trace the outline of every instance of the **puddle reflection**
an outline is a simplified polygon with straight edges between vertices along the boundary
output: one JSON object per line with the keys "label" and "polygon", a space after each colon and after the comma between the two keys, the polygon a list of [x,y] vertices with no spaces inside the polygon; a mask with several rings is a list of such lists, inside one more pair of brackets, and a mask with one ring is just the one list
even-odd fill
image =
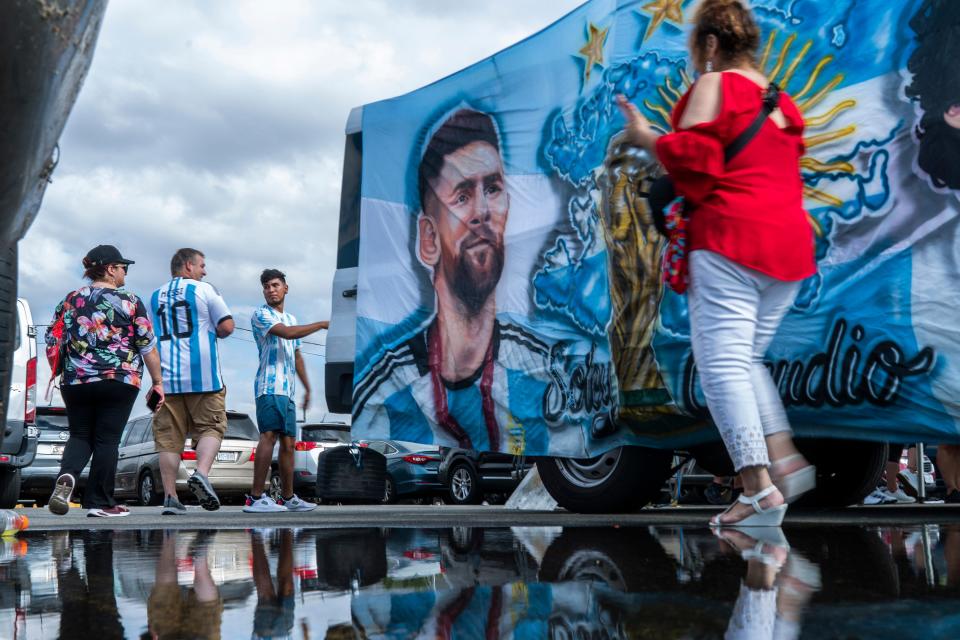
{"label": "puddle reflection", "polygon": [[871,634],[960,638],[960,525],[909,528],[846,528],[779,530],[724,531],[721,537],[707,530],[676,527],[584,529],[534,528],[492,529],[367,529],[208,531],[83,531],[31,534],[0,541],[0,637],[5,638],[384,638],[652,638],[667,637],[728,638],[865,637]]}

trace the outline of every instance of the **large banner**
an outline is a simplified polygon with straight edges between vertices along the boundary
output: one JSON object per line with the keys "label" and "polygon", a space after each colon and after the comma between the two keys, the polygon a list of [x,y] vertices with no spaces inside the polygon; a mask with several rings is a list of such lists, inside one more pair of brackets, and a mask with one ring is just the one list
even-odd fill
{"label": "large banner", "polygon": [[[488,59],[408,95],[363,107],[363,158],[354,434],[532,455],[592,456],[620,444],[680,446],[717,438],[699,389],[690,347],[686,298],[663,288],[659,268],[663,246],[640,192],[658,168],[616,138],[623,125],[614,97],[622,93],[666,132],[672,107],[696,78],[685,47],[696,0],[592,0],[536,35]],[[807,281],[766,356],[797,434],[899,441],[960,441],[960,2],[950,0],[755,0],[752,5],[762,30],[759,64],[797,103],[805,118],[807,153],[801,164],[808,211],[817,228],[818,273]]]}

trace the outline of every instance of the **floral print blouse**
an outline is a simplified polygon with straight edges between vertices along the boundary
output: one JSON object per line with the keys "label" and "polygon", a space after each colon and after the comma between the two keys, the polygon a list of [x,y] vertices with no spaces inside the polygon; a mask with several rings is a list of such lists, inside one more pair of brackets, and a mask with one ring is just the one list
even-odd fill
{"label": "floral print blouse", "polygon": [[[157,341],[148,314],[142,301],[134,294],[125,290],[87,286],[69,294],[56,308],[51,327],[63,316],[63,340],[67,344],[63,366],[63,382],[68,385],[114,380],[140,387],[144,364],[142,356],[155,349]],[[57,339],[52,331],[47,331],[46,342],[51,347],[57,347]]]}

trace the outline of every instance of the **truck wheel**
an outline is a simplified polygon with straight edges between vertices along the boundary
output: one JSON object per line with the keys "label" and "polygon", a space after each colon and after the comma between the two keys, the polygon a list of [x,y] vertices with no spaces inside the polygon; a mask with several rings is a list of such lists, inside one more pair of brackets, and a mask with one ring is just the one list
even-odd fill
{"label": "truck wheel", "polygon": [[877,487],[887,461],[888,445],[884,443],[846,440],[818,439],[814,440],[797,440],[797,447],[817,469],[817,487],[798,500],[798,505],[818,507],[841,507],[859,503]]}
{"label": "truck wheel", "polygon": [[449,473],[449,496],[451,504],[460,505],[477,504],[480,502],[481,494],[479,484],[479,478],[471,465],[464,462],[454,464]]}
{"label": "truck wheel", "polygon": [[0,508],[7,509],[12,509],[17,505],[21,486],[21,474],[19,469],[7,468],[0,468]]}
{"label": "truck wheel", "polygon": [[544,458],[536,463],[544,486],[560,506],[570,511],[581,513],[620,513],[636,511],[657,498],[665,481],[669,477],[673,451],[631,446],[622,446],[595,457],[586,459],[558,458]]}

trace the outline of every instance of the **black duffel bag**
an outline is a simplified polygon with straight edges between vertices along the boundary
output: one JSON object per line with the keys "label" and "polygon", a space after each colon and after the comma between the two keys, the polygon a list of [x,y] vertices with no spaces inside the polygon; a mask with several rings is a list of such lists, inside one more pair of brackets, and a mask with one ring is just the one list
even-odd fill
{"label": "black duffel bag", "polygon": [[328,449],[319,455],[317,473],[317,497],[324,501],[363,504],[373,504],[382,502],[385,494],[386,476],[386,459],[382,454],[369,448],[355,445],[348,445]]}

